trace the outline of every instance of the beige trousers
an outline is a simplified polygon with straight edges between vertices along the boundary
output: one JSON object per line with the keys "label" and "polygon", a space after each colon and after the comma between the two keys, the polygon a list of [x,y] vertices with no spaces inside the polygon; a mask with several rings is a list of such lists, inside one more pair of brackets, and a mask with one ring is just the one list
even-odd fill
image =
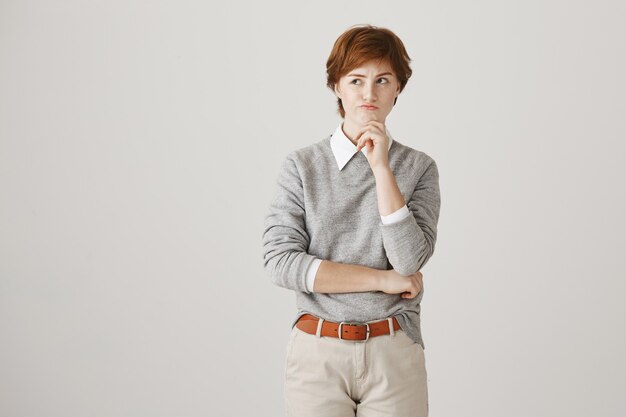
{"label": "beige trousers", "polygon": [[284,384],[285,409],[287,417],[428,417],[427,375],[423,348],[398,329],[394,334],[375,336],[364,342],[346,340],[307,333],[294,326],[289,336],[285,361]]}

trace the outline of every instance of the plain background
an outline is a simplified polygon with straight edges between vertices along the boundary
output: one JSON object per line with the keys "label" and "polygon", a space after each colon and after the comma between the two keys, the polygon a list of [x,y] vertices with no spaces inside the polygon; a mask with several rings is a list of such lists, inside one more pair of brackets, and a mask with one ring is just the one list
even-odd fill
{"label": "plain background", "polygon": [[626,5],[619,1],[576,1],[268,2],[214,4],[204,1],[1,1],[0,11],[0,416],[283,416],[282,371],[289,326],[296,314],[294,293],[272,285],[262,266],[261,234],[281,161],[289,152],[329,136],[340,122],[332,92],[325,87],[325,62],[336,38],[351,25],[369,23],[394,30],[407,46],[414,73],[386,124],[398,141],[430,154],[439,165],[442,203],[436,252],[424,269],[425,294],[422,305],[431,416],[623,416],[626,367],[624,246],[626,103]]}

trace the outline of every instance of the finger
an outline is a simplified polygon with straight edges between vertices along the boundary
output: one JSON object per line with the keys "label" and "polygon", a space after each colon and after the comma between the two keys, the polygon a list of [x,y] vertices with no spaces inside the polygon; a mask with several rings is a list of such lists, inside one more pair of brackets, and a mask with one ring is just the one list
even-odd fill
{"label": "finger", "polygon": [[373,119],[371,120],[366,121],[365,125],[370,125],[382,131],[384,131],[384,127],[385,127],[384,123]]}
{"label": "finger", "polygon": [[367,121],[362,128],[358,131],[356,137],[355,135],[355,140],[359,140],[362,136],[364,134],[370,132],[376,128],[375,126],[371,126],[367,124]]}
{"label": "finger", "polygon": [[372,129],[377,133],[380,135],[382,135],[386,134],[386,129],[384,123],[374,120],[370,120],[365,123],[365,127],[366,126]]}
{"label": "finger", "polygon": [[372,147],[376,145],[378,137],[376,135],[372,135],[368,130],[367,134],[365,134],[361,137],[360,141],[360,145],[358,148],[359,150],[364,147],[368,145],[368,141]]}
{"label": "finger", "polygon": [[359,131],[355,137],[357,148],[358,149],[360,145],[362,136],[366,131],[367,130],[363,129]]}
{"label": "finger", "polygon": [[367,121],[366,120],[365,124],[375,124],[381,126],[385,125],[384,124],[384,123],[375,119],[371,119]]}
{"label": "finger", "polygon": [[365,142],[370,139],[370,134],[366,129],[360,137],[357,142],[357,150],[361,150],[365,145]]}
{"label": "finger", "polygon": [[356,139],[358,143],[359,138],[360,140],[361,135],[367,131],[367,128],[365,127],[363,128],[359,131],[355,137],[355,141]]}

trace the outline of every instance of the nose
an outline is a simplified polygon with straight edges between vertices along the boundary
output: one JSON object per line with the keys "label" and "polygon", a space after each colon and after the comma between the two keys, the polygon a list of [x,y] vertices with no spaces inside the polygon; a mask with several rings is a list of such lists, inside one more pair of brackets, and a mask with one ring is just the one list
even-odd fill
{"label": "nose", "polygon": [[371,102],[376,100],[374,85],[372,84],[368,84],[364,87],[363,96],[363,100],[367,102]]}

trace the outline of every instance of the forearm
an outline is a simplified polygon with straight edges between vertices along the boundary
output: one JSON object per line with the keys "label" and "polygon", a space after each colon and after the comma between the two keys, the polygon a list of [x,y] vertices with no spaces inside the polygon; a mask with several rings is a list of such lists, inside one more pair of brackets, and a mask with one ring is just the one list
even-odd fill
{"label": "forearm", "polygon": [[376,182],[376,192],[379,212],[382,217],[396,211],[406,204],[397,184],[395,177],[392,171],[389,167],[375,169],[374,174]]}
{"label": "forearm", "polygon": [[[413,274],[421,269],[433,254],[436,241],[440,202],[437,165],[429,156],[425,161],[415,164],[416,168],[425,165],[424,171],[415,174],[419,179],[413,190],[410,199],[406,204],[411,214],[396,222],[385,224],[381,224],[380,228],[387,257],[394,270],[405,276]],[[375,173],[377,184],[378,201],[381,215],[386,215],[385,211],[402,206],[396,199],[397,184],[392,173],[382,169]],[[393,206],[389,206],[390,201],[394,201]]]}
{"label": "forearm", "polygon": [[339,293],[356,292],[379,291],[381,287],[381,282],[388,271],[371,268],[366,266],[340,263],[327,260],[323,260],[320,265],[315,276],[313,292],[326,293]]}

